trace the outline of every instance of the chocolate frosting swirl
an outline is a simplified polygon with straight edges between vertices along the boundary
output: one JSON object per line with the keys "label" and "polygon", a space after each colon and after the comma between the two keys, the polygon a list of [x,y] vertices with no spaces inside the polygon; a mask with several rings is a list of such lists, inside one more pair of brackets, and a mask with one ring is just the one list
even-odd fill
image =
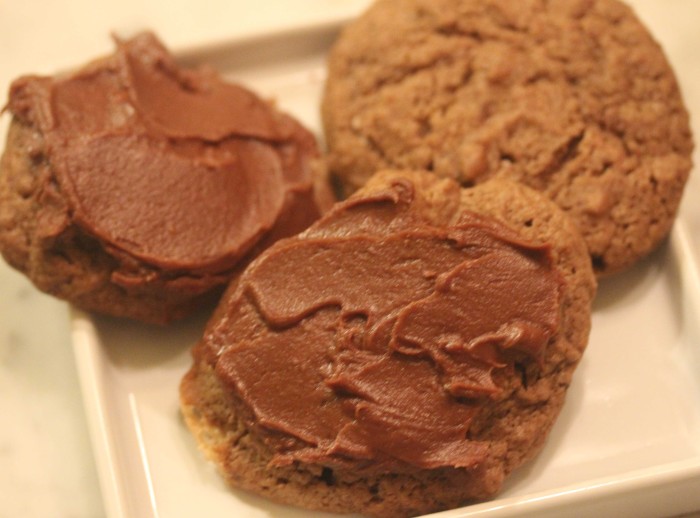
{"label": "chocolate frosting swirl", "polygon": [[388,190],[344,201],[298,238],[283,240],[264,253],[247,269],[219,309],[218,318],[205,335],[195,354],[206,354],[250,427],[256,430],[273,449],[273,464],[285,465],[296,461],[377,471],[449,467],[472,468],[485,459],[487,445],[469,439],[470,424],[486,400],[502,396],[495,372],[515,374],[514,362],[538,364],[548,343],[558,332],[562,282],[548,245],[526,242],[497,221],[465,211],[451,224],[442,226],[422,220],[412,208],[415,193],[409,181],[396,181]]}
{"label": "chocolate frosting swirl", "polygon": [[212,69],[183,69],[152,34],[146,33],[126,41],[116,41],[116,52],[77,71],[52,78],[33,76],[19,78],[11,87],[8,109],[17,117],[40,130],[55,181],[67,202],[63,225],[50,231],[56,235],[72,223],[101,242],[105,250],[119,262],[111,280],[126,287],[151,282],[156,278],[184,275],[198,277],[202,283],[220,284],[241,259],[257,245],[304,229],[321,214],[314,198],[312,164],[319,154],[314,137],[301,125],[243,87],[225,82]]}

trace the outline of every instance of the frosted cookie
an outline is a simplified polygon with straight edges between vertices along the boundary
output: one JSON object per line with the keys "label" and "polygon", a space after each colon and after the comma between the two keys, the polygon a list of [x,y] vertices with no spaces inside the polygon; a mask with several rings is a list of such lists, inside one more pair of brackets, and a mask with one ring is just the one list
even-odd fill
{"label": "frosted cookie", "polygon": [[495,0],[380,0],[346,28],[331,51],[322,115],[330,154],[330,169],[349,193],[363,185],[371,171],[386,167],[427,169],[440,176],[453,178],[468,187],[496,177],[519,181],[548,195],[575,220],[584,236],[598,275],[623,270],[655,248],[670,231],[691,165],[693,144],[687,115],[674,74],[657,43],[628,7],[615,0],[559,0],[555,2]]}
{"label": "frosted cookie", "polygon": [[366,186],[296,237],[281,240],[260,255],[231,285],[193,351],[194,364],[181,383],[181,407],[186,421],[201,447],[230,484],[287,504],[335,512],[357,512],[374,516],[409,516],[453,507],[495,495],[508,474],[539,451],[562,406],[573,373],[587,343],[595,281],[584,242],[571,220],[544,196],[517,183],[495,180],[467,190],[429,173],[388,171],[377,174]]}
{"label": "frosted cookie", "polygon": [[207,299],[219,294],[238,267],[276,239],[302,231],[331,203],[314,136],[288,115],[283,114],[245,88],[225,82],[212,69],[182,69],[153,35],[143,34],[127,41],[117,41],[115,53],[71,73],[50,77],[26,76],[12,83],[6,109],[13,117],[0,169],[0,250],[8,263],[26,274],[40,289],[91,311],[161,323],[181,317]]}

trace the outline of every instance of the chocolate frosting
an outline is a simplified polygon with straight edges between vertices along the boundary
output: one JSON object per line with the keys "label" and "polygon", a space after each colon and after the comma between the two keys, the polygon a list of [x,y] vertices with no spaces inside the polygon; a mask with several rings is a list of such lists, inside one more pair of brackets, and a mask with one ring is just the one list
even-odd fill
{"label": "chocolate frosting", "polygon": [[320,215],[313,196],[312,161],[319,155],[314,137],[290,117],[279,112],[244,88],[223,81],[209,69],[182,70],[152,34],[143,34],[127,41],[116,41],[117,52],[78,71],[53,78],[31,76],[18,79],[12,84],[8,108],[15,116],[40,130],[55,181],[67,202],[64,226],[50,231],[57,234],[72,223],[97,240],[120,263],[111,279],[127,287],[178,274],[201,277],[218,284],[246,253],[271,234],[278,237],[299,232]]}
{"label": "chocolate frosting", "polygon": [[469,439],[470,424],[487,400],[504,396],[495,373],[517,376],[514,365],[517,361],[536,365],[558,330],[562,278],[555,268],[549,245],[528,243],[497,221],[464,211],[454,224],[439,226],[420,219],[412,208],[415,193],[409,181],[397,181],[384,192],[343,201],[299,238],[282,240],[251,264],[219,309],[219,316],[196,350],[207,356],[249,425],[259,433],[275,452],[271,463],[282,466],[296,461],[376,471],[448,467],[473,468],[485,459],[487,444]]}

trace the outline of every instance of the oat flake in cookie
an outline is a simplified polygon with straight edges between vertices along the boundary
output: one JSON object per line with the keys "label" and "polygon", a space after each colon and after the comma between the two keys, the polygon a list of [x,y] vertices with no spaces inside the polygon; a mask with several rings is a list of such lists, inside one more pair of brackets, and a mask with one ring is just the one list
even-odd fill
{"label": "oat flake in cookie", "polygon": [[383,167],[424,168],[468,186],[496,177],[516,180],[545,193],[574,218],[584,236],[598,275],[623,270],[655,248],[670,231],[691,165],[692,140],[687,114],[673,73],[661,49],[627,6],[615,0],[380,0],[344,31],[330,54],[328,82],[323,103],[323,117],[330,154],[330,169],[349,193],[364,184],[371,172]]}
{"label": "oat flake in cookie", "polygon": [[0,250],[8,263],[27,274],[39,288],[86,309],[160,324],[185,315],[204,300],[220,293],[238,267],[277,239],[301,231],[317,218],[330,200],[314,137],[300,124],[244,88],[225,82],[210,68],[182,69],[153,35],[146,33],[127,41],[116,41],[117,52],[71,73],[51,77],[25,76],[12,83],[6,109],[13,117],[0,169]]}
{"label": "oat flake in cookie", "polygon": [[454,182],[425,172],[385,171],[298,236],[281,240],[260,255],[231,285],[193,351],[193,366],[181,383],[182,411],[199,444],[230,484],[291,505],[336,512],[356,512],[376,516],[411,516],[456,506],[495,495],[507,474],[538,453],[562,405],[575,368],[586,346],[595,281],[583,239],[565,214],[546,197],[519,184],[498,179],[465,191]]}

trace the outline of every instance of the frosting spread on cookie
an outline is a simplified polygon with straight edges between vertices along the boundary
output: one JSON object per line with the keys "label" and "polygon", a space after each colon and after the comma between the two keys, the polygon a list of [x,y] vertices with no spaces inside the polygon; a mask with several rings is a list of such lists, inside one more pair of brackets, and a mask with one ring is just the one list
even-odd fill
{"label": "frosting spread on cookie", "polygon": [[75,224],[102,243],[105,249],[120,262],[112,280],[127,286],[151,281],[154,275],[177,272],[213,278],[234,267],[238,260],[269,235],[277,237],[301,231],[320,214],[313,197],[311,162],[319,153],[313,136],[290,117],[279,112],[245,88],[224,82],[212,69],[182,69],[152,34],[143,34],[127,41],[117,41],[116,52],[75,72],[54,78],[24,77],[13,83],[8,108],[15,116],[34,125],[41,131],[54,178],[67,202],[65,225]]}
{"label": "frosting spread on cookie", "polygon": [[467,439],[471,422],[487,398],[503,396],[498,376],[517,375],[514,365],[519,362],[538,362],[559,324],[561,278],[554,266],[549,246],[525,242],[499,222],[466,211],[450,226],[437,226],[420,219],[410,210],[414,197],[412,183],[399,180],[383,193],[347,200],[300,236],[277,243],[250,266],[222,306],[217,323],[206,333],[199,355],[206,349],[220,379],[239,402],[247,420],[276,451],[272,463],[283,465],[298,461],[328,465],[354,464],[355,468],[374,470],[476,466],[486,456],[485,444]]}

